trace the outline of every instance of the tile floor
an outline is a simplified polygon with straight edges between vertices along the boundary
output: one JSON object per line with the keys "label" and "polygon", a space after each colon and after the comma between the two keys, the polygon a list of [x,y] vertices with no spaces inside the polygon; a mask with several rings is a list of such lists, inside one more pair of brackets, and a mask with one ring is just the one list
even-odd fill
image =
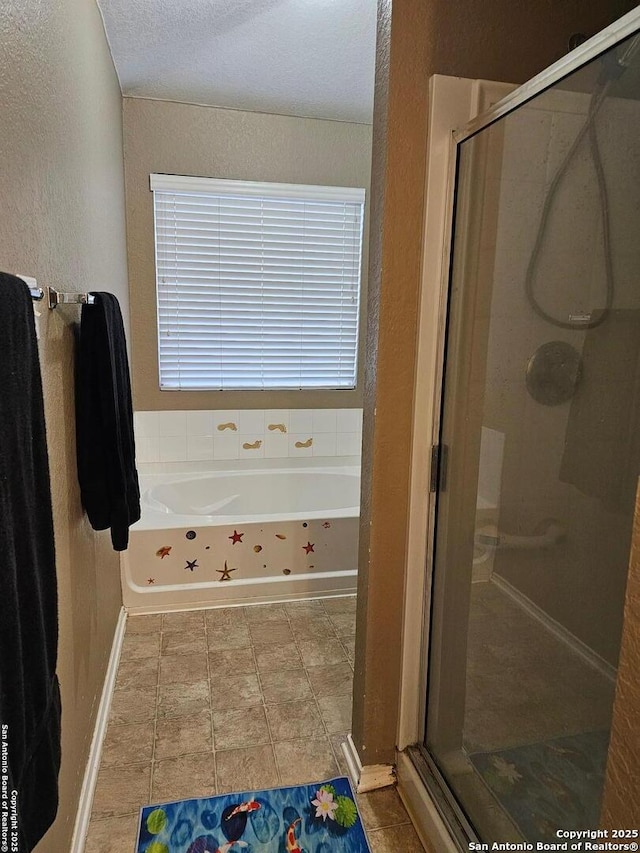
{"label": "tile floor", "polygon": [[589,731],[610,729],[616,682],[607,678],[531,616],[494,583],[473,584],[469,623],[464,730],[464,743],[468,752],[490,751]]}
{"label": "tile floor", "polygon": [[[347,772],[340,745],[350,730],[355,622],[355,597],[345,597],[304,602],[129,617],[99,771],[85,853],[134,853],[139,807],[149,803],[235,791],[311,782]],[[402,850],[419,853],[424,850],[393,787],[357,796],[360,810],[374,853]]]}
{"label": "tile floor", "polygon": [[[615,684],[544,627],[494,583],[479,583],[472,585],[465,687],[461,694],[466,696],[463,735],[463,745],[467,753],[497,750],[590,731],[609,730],[611,719]],[[485,840],[520,842],[524,839],[507,814],[498,804],[465,755],[452,751],[439,757],[458,796]]]}

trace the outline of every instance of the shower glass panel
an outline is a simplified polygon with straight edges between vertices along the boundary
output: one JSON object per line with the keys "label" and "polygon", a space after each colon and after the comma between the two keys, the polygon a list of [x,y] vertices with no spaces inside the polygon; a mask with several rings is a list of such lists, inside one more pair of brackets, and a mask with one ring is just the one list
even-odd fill
{"label": "shower glass panel", "polygon": [[472,828],[483,841],[557,841],[556,829],[595,829],[599,821],[621,631],[636,486],[640,468],[640,38],[629,39],[458,145],[458,168],[439,445],[447,450],[437,494],[425,750]]}

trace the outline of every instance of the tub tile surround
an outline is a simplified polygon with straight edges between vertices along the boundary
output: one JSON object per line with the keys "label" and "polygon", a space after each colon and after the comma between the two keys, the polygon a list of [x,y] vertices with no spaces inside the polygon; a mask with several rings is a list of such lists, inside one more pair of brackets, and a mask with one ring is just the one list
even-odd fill
{"label": "tub tile surround", "polygon": [[[348,642],[355,631],[355,596],[336,599],[129,617],[114,698],[115,711],[111,714],[98,779],[85,853],[117,853],[134,848],[139,807],[157,801],[282,785],[309,783],[345,772],[341,746],[350,728],[353,659]],[[374,853],[400,849],[423,850],[394,787],[358,795],[360,811]],[[316,622],[322,626],[310,656],[305,626]],[[231,656],[227,638],[233,632],[244,638]],[[143,721],[122,711],[142,706],[149,710]],[[197,703],[177,702],[177,697],[197,696]],[[231,674],[234,654],[238,662],[237,675]],[[170,715],[164,699],[173,695]],[[272,665],[275,659],[286,661],[286,667]],[[157,673],[156,680],[148,681],[150,672]]]}
{"label": "tub tile surround", "polygon": [[135,413],[135,432],[138,463],[142,466],[181,462],[205,462],[277,458],[342,457],[360,455],[362,436],[362,409],[312,409],[266,410],[164,411],[144,411]]}
{"label": "tub tile surround", "polygon": [[[185,607],[198,602],[210,604],[228,602],[234,604],[279,597],[355,591],[359,519],[355,517],[273,522],[240,523],[180,528],[133,530],[128,549],[122,556],[123,598],[126,607],[150,610],[179,602]],[[127,638],[125,646],[132,646],[132,653],[140,657],[152,648],[156,638],[151,634]],[[309,622],[307,628],[322,631],[322,623]]]}

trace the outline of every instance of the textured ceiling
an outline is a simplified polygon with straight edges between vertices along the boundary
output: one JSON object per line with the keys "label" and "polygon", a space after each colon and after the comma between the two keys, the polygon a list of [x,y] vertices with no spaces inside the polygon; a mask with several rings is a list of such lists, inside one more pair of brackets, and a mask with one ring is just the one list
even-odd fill
{"label": "textured ceiling", "polygon": [[249,110],[364,122],[371,122],[373,100],[376,0],[98,0],[123,94],[183,101]]}

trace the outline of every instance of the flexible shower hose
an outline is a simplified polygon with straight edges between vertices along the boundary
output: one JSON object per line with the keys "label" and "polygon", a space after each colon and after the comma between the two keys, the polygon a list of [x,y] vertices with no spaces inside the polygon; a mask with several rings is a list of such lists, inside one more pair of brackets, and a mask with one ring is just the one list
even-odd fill
{"label": "flexible shower hose", "polygon": [[[532,308],[543,319],[555,326],[566,329],[579,331],[596,327],[605,321],[612,307],[614,296],[614,282],[610,243],[609,204],[608,195],[595,124],[596,117],[606,97],[612,81],[612,77],[605,77],[596,87],[591,97],[586,120],[551,182],[544,204],[537,234],[526,272],[525,283],[525,293]],[[549,218],[558,189],[581,143],[587,134],[596,175],[602,216],[606,290],[605,308],[597,319],[586,322],[565,321],[554,317],[543,308],[537,300],[534,291],[534,278]]]}

